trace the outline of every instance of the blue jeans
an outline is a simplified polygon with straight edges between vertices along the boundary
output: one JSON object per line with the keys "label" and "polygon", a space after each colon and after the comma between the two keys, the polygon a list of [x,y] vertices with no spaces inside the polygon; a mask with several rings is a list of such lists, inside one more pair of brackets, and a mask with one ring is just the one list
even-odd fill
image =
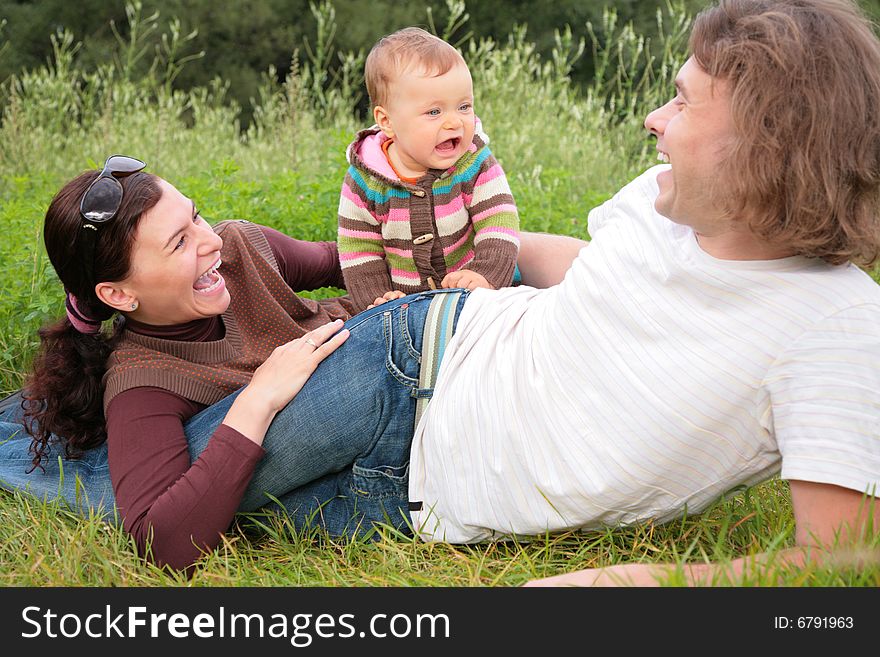
{"label": "blue jeans", "polygon": [[[320,365],[297,396],[274,419],[263,441],[265,452],[242,499],[239,511],[267,510],[289,515],[296,526],[319,525],[333,535],[352,536],[368,532],[376,521],[409,531],[408,492],[409,457],[417,397],[431,397],[432,390],[418,388],[423,328],[432,296],[450,291],[434,290],[405,297],[353,316],[345,325],[352,333],[346,343]],[[56,445],[43,473],[38,469],[28,474],[30,436],[22,430],[18,405],[0,413],[0,487],[25,490],[43,499],[61,499],[82,513],[92,511],[113,519],[114,505],[105,445],[89,451],[79,460],[60,461]],[[238,392],[234,393],[191,418],[185,427],[192,459],[197,458],[224,417]],[[456,321],[468,295],[464,292],[455,311]]]}

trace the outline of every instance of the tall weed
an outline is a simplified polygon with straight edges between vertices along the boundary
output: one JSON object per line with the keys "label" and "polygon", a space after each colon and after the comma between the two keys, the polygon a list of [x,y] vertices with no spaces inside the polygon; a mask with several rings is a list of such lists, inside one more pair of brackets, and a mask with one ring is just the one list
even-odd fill
{"label": "tall weed", "polygon": [[[159,28],[159,14],[145,15],[139,0],[126,5],[127,30],[112,25],[118,46],[95,71],[79,65],[80,44],[65,30],[49,35],[54,53],[42,68],[14,75],[0,87],[0,217],[5,233],[0,254],[0,392],[18,387],[36,346],[35,331],[42,322],[61,313],[61,293],[40,243],[41,218],[55,190],[83,169],[98,167],[109,153],[134,154],[195,199],[209,219],[246,218],[271,225],[302,239],[333,239],[339,188],[345,168],[344,150],[356,130],[372,122],[362,109],[364,53],[339,52],[333,43],[337,27],[333,4],[325,0],[309,4],[317,25],[315,36],[294,53],[281,83],[275,70],[268,70],[255,100],[254,120],[244,132],[237,121],[240,109],[228,97],[228,84],[221,79],[185,92],[172,85],[184,66],[196,66],[202,54],[179,56],[196,32],[184,34],[173,20],[155,47],[145,45]],[[473,73],[477,109],[495,154],[507,171],[525,228],[586,236],[585,213],[649,163],[651,148],[641,123],[644,112],[669,92],[672,77],[679,64],[690,19],[680,5],[670,4],[657,14],[661,37],[658,48],[627,25],[619,26],[613,9],[605,12],[600,26],[588,26],[592,43],[573,38],[570,27],[559,29],[551,57],[542,58],[522,25],[503,42],[473,38],[467,27],[468,15],[463,0],[447,0],[448,16],[445,23],[431,28],[460,47]],[[589,52],[596,62],[597,78],[585,89],[571,83],[572,65]]]}

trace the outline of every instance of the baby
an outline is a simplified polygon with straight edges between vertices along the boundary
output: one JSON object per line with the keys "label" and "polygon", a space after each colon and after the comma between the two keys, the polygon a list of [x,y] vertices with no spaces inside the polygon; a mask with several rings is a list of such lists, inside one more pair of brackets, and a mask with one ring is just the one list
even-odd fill
{"label": "baby", "polygon": [[498,288],[512,284],[519,247],[518,215],[504,172],[491,153],[473,107],[473,86],[470,72],[461,55],[453,46],[421,29],[409,27],[382,38],[369,53],[365,67],[366,85],[373,108],[374,126],[359,132],[346,151],[349,166],[342,188],[339,206],[338,248],[346,287],[358,310],[418,291],[440,288]]}

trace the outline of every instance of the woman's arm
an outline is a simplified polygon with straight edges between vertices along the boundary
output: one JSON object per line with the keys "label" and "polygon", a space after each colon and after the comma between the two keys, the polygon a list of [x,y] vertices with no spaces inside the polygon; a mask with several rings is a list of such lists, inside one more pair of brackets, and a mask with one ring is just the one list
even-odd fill
{"label": "woman's arm", "polygon": [[189,566],[206,550],[211,550],[219,544],[221,534],[227,530],[255,468],[264,451],[259,445],[227,426],[220,425],[197,460],[192,464],[183,425],[201,406],[159,388],[143,387],[126,390],[113,398],[107,410],[108,458],[116,502],[125,530],[133,536],[141,554],[145,554],[149,545],[153,562],[179,568]]}
{"label": "woman's arm", "polygon": [[311,290],[323,287],[334,287],[344,289],[345,285],[339,261],[336,242],[313,242],[295,239],[269,227],[260,226],[278,263],[281,274],[285,281],[294,291]]}
{"label": "woman's arm", "polygon": [[347,339],[348,331],[343,329],[341,320],[329,323],[279,347],[256,369],[250,382],[242,389],[200,456],[191,464],[182,422],[196,410],[191,402],[159,389],[136,388],[117,395],[107,408],[108,449],[113,487],[125,529],[134,536],[142,554],[149,546],[154,562],[178,568],[189,567],[204,551],[215,548],[231,521],[263,452],[261,445],[267,429],[279,410],[293,399],[320,363]]}
{"label": "woman's arm", "polygon": [[517,263],[521,273],[524,285],[540,288],[550,287],[561,282],[582,248],[588,246],[589,242],[572,237],[552,234],[523,232],[520,236],[520,250]]}

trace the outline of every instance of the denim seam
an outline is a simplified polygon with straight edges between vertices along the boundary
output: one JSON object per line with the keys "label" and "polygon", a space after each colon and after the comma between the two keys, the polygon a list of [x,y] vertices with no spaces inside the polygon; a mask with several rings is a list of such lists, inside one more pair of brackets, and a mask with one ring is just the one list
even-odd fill
{"label": "denim seam", "polygon": [[415,350],[412,337],[408,327],[409,304],[400,305],[399,322],[400,330],[406,343],[406,346],[409,353],[417,362],[421,363],[421,354]]}
{"label": "denim seam", "polygon": [[[383,471],[381,466],[374,468],[368,468],[353,463],[351,472],[352,476],[349,481],[349,489],[357,497],[363,499],[375,500],[396,499],[404,499],[408,498],[408,493],[409,463],[403,466],[404,474],[400,476],[392,475]],[[402,491],[398,492],[393,491],[384,493],[377,493],[367,490],[360,489],[355,486],[355,477],[367,477],[374,476],[386,480],[396,487],[401,487]]]}
{"label": "denim seam", "polygon": [[371,319],[372,319],[378,315],[378,313],[362,317],[359,321],[352,323],[351,319],[346,322],[345,329],[352,330],[360,326]]}
{"label": "denim seam", "polygon": [[383,332],[385,340],[386,352],[385,364],[386,369],[393,378],[403,385],[407,386],[412,390],[418,388],[418,380],[408,377],[396,367],[393,361],[392,353],[393,349],[393,321],[391,317],[391,311],[383,312]]}
{"label": "denim seam", "polygon": [[345,321],[345,328],[351,330],[373,319],[381,316],[383,312],[388,312],[380,307],[373,307],[375,308],[364,310]]}

